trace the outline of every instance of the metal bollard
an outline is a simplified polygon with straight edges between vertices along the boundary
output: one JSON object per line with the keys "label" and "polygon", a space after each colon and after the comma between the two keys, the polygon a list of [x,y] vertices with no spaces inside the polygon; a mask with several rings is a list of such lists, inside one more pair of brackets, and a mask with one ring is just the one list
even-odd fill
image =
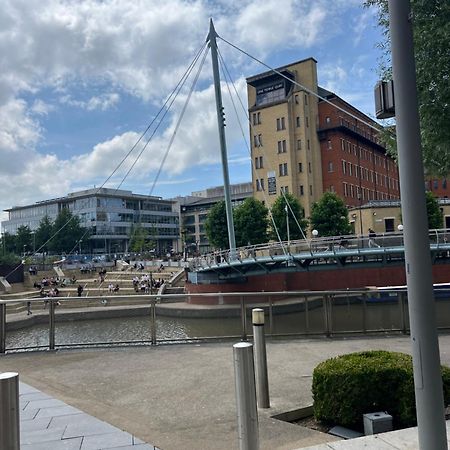
{"label": "metal bollard", "polygon": [[0,303],[0,353],[5,353],[6,349],[6,304],[4,303]]}
{"label": "metal bollard", "polygon": [[18,373],[12,372],[7,372],[3,373],[0,373],[0,449],[11,450],[20,450],[20,437],[19,394],[19,378]]}
{"label": "metal bollard", "polygon": [[236,401],[237,405],[238,432],[239,450],[259,450],[258,417],[256,399],[256,395],[253,358],[253,344],[246,342],[242,342],[233,345],[233,351],[235,378]]}
{"label": "metal bollard", "polygon": [[49,350],[55,350],[55,302],[51,299],[49,299]]}
{"label": "metal bollard", "polygon": [[267,362],[266,347],[264,327],[265,318],[264,317],[264,310],[260,308],[254,308],[252,311],[253,332],[255,349],[254,355],[255,361],[255,368],[257,397],[259,408],[270,408],[269,390],[268,379]]}

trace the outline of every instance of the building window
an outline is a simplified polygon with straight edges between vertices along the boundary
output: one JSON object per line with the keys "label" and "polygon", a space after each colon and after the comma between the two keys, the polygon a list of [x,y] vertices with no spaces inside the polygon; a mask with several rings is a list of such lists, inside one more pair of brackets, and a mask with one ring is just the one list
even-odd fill
{"label": "building window", "polygon": [[308,138],[307,143],[307,149],[310,150],[310,141]]}
{"label": "building window", "polygon": [[308,105],[308,97],[306,93],[304,96],[304,99],[305,105]]}
{"label": "building window", "polygon": [[288,186],[281,186],[280,188],[280,192],[283,193],[288,194],[286,193],[290,193],[289,192]]}
{"label": "building window", "polygon": [[254,135],[254,146],[257,147],[262,147],[262,135],[260,134],[256,135]]}
{"label": "building window", "polygon": [[264,191],[264,179],[256,179],[256,190],[259,191]]}
{"label": "building window", "polygon": [[344,139],[340,139],[341,141],[341,150],[345,151],[345,144]]}
{"label": "building window", "polygon": [[285,118],[283,117],[276,119],[276,127],[277,131],[284,130],[285,130]]}
{"label": "building window", "polygon": [[347,165],[345,160],[341,160],[342,166],[342,171],[345,176],[346,173],[346,169]]}
{"label": "building window", "polygon": [[261,124],[261,113],[259,112],[252,114],[252,123],[253,125],[257,125]]}
{"label": "building window", "polygon": [[303,169],[301,161],[299,164],[298,162],[298,170],[301,174],[303,171]]}
{"label": "building window", "polygon": [[328,163],[328,172],[331,172],[335,171],[333,169],[333,162],[331,161],[329,162]]}
{"label": "building window", "polygon": [[343,188],[344,196],[347,197],[348,197],[348,187],[347,183],[344,182],[343,184]]}
{"label": "building window", "polygon": [[299,193],[302,197],[304,194],[304,187],[305,186],[301,185],[299,187]]}
{"label": "building window", "polygon": [[439,180],[435,179],[433,181],[433,189],[438,189],[438,181]]}
{"label": "building window", "polygon": [[329,190],[329,192],[334,193],[335,193],[335,189],[334,185],[330,185]]}
{"label": "building window", "polygon": [[349,176],[352,176],[352,165],[349,161],[348,163],[348,170]]}
{"label": "building window", "polygon": [[288,174],[287,163],[281,163],[283,164],[279,164],[279,176],[287,176]]}
{"label": "building window", "polygon": [[333,141],[329,140],[327,142],[327,147],[330,151],[332,148],[332,142]]}
{"label": "building window", "polygon": [[447,181],[448,180],[444,179],[442,181],[442,187],[443,189],[447,189]]}
{"label": "building window", "polygon": [[278,153],[286,153],[287,149],[286,144],[286,140],[281,140],[283,141],[278,141],[277,145],[278,151]]}
{"label": "building window", "polygon": [[294,96],[295,102],[295,104],[299,104],[299,100],[298,95],[296,95]]}
{"label": "building window", "polygon": [[296,118],[296,127],[300,127],[301,126],[300,122],[300,118],[298,115]]}
{"label": "building window", "polygon": [[305,121],[306,127],[309,127],[309,121],[308,117],[305,117]]}
{"label": "building window", "polygon": [[331,119],[328,115],[325,119],[325,121],[328,125],[329,124],[331,123]]}
{"label": "building window", "polygon": [[309,193],[312,197],[313,194],[312,185],[309,185]]}
{"label": "building window", "polygon": [[308,166],[308,172],[311,173],[312,171],[311,164],[309,161]]}
{"label": "building window", "polygon": [[352,185],[350,185],[350,194],[353,199],[354,196],[354,186]]}
{"label": "building window", "polygon": [[255,158],[255,169],[259,169],[263,168],[263,156],[260,156]]}
{"label": "building window", "polygon": [[301,150],[302,146],[301,141],[301,139],[298,139],[297,142],[297,150]]}

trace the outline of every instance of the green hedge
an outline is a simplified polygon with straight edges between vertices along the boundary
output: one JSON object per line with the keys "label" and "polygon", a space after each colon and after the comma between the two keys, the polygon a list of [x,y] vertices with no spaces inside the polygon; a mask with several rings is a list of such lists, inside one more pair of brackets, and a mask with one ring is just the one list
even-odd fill
{"label": "green hedge", "polygon": [[[314,400],[314,414],[316,419],[326,422],[361,429],[363,424],[362,414],[379,411],[385,411],[393,416],[394,426],[398,428],[416,426],[416,418],[413,373],[412,360],[411,356],[401,353],[378,350],[348,354],[327,360],[318,365],[314,370],[312,391]],[[450,368],[442,366],[444,393],[444,399],[446,406],[450,400]]]}

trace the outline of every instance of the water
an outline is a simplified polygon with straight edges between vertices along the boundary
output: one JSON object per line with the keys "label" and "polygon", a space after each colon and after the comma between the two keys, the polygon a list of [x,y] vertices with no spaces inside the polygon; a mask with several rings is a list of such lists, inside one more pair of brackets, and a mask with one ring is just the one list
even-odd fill
{"label": "water", "polygon": [[[276,335],[303,334],[311,333],[325,334],[327,330],[331,333],[373,331],[397,331],[402,329],[400,305],[395,297],[392,301],[363,304],[361,298],[344,296],[334,299],[326,314],[323,300],[309,300],[308,311],[300,311],[281,314],[281,307],[274,305],[272,319],[266,314],[266,333]],[[55,345],[94,344],[128,342],[151,342],[152,323],[149,316],[75,321],[58,321],[58,314],[56,313]],[[240,317],[222,318],[189,318],[156,316],[156,336],[158,341],[188,341],[197,338],[242,336],[242,321]],[[49,338],[48,324],[44,324],[13,331],[7,331],[6,349],[48,346]],[[450,302],[439,302],[438,309],[441,320],[439,326],[450,326],[443,318],[450,318]],[[251,335],[251,304],[247,308],[247,334]],[[405,322],[407,326],[407,316]]]}

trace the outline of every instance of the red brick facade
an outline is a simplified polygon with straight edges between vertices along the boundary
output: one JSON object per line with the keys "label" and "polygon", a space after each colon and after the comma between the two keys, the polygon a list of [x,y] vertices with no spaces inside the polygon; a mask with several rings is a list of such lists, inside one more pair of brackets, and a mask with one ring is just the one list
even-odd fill
{"label": "red brick facade", "polygon": [[323,183],[324,192],[328,191],[335,192],[344,200],[347,206],[358,206],[372,200],[394,200],[400,198],[398,169],[393,159],[386,155],[384,148],[379,142],[375,130],[366,124],[377,124],[372,120],[335,95],[330,93],[327,97],[329,101],[352,114],[356,119],[324,101],[319,101],[319,120],[318,131],[321,148]]}

